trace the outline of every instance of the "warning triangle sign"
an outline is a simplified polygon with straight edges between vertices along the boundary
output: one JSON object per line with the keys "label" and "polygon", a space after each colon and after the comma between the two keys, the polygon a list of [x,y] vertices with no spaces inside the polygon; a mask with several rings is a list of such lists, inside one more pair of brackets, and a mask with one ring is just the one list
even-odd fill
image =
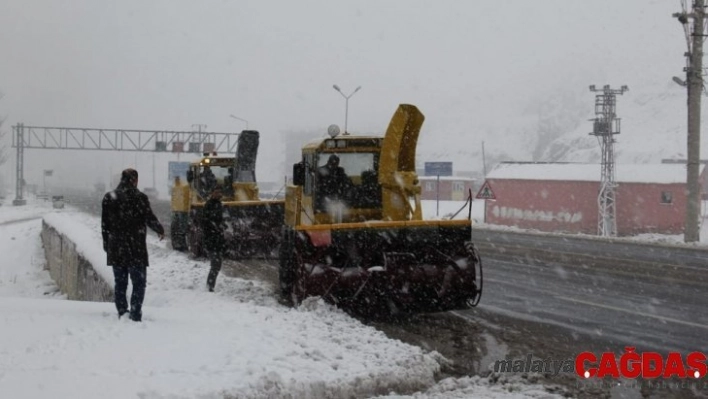
{"label": "warning triangle sign", "polygon": [[482,186],[476,196],[476,199],[496,200],[496,197],[489,184],[489,182],[485,181],[484,185]]}

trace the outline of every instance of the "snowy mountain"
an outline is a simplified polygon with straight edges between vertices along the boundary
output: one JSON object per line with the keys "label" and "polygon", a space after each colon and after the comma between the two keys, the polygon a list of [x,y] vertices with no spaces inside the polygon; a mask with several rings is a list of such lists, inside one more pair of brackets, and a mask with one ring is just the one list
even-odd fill
{"label": "snowy mountain", "polygon": [[[617,142],[615,148],[618,163],[657,163],[666,158],[686,158],[687,125],[686,96],[685,89],[668,80],[664,86],[641,88],[618,97],[618,115],[621,119],[621,133],[617,138]],[[544,160],[554,161],[558,160],[567,161],[600,162],[600,149],[596,138],[587,134],[593,127],[588,123],[556,139],[543,155]],[[705,154],[708,149],[704,140],[701,153]]]}
{"label": "snowy mountain", "polygon": [[[554,3],[543,10],[559,18],[543,21],[544,12],[523,23],[530,35],[521,35],[506,48],[509,53],[490,60],[480,57],[474,61],[483,66],[493,61],[502,74],[480,68],[470,68],[466,85],[461,82],[459,102],[447,102],[445,110],[430,110],[418,145],[419,162],[453,160],[455,170],[482,170],[482,141],[488,170],[500,161],[569,161],[600,162],[600,147],[596,138],[589,135],[594,117],[595,94],[588,89],[591,84],[600,88],[608,83],[614,89],[626,84],[630,90],[617,97],[617,115],[621,120],[621,131],[615,148],[618,163],[654,163],[666,158],[686,158],[686,89],[672,82],[672,76],[684,77],[686,41],[682,27],[671,14],[680,10],[680,1],[645,1],[632,4],[628,2],[593,3],[593,7],[584,8],[577,2]],[[706,154],[708,147],[703,139],[701,153]],[[703,115],[708,110],[704,98]]]}
{"label": "snowy mountain", "polygon": [[[482,142],[485,141],[485,155],[488,171],[500,161],[551,161],[600,162],[600,146],[596,137],[588,135],[592,128],[595,95],[585,87],[581,90],[559,91],[543,100],[531,102],[520,108],[524,111],[512,118],[497,118],[498,123],[479,126],[472,132],[458,133],[459,141],[469,143],[471,135],[476,135],[477,145],[456,146],[454,142],[437,142],[421,135],[419,162],[430,160],[452,160],[456,170],[469,170],[482,171]],[[617,117],[621,119],[621,133],[616,138],[615,152],[617,163],[658,163],[667,158],[681,159],[686,157],[687,116],[686,105],[687,96],[685,89],[667,78],[662,82],[632,88],[617,97]],[[704,139],[701,144],[701,154],[708,154],[708,142]]]}

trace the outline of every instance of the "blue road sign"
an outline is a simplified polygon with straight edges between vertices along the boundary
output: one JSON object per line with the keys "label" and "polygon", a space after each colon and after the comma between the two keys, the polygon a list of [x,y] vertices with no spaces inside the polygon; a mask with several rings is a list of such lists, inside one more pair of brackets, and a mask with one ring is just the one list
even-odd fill
{"label": "blue road sign", "polygon": [[425,162],[425,176],[453,176],[452,162]]}

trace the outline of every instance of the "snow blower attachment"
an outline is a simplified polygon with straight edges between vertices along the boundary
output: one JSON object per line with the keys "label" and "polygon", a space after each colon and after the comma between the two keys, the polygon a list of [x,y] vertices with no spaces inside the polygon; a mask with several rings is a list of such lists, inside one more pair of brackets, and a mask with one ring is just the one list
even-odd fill
{"label": "snow blower attachment", "polygon": [[279,272],[281,295],[296,304],[310,296],[320,296],[332,303],[351,306],[363,312],[377,312],[382,308],[394,313],[399,312],[441,311],[468,308],[477,304],[481,294],[481,275],[477,280],[477,266],[481,267],[479,256],[471,240],[471,220],[423,220],[420,197],[421,188],[415,171],[415,153],[418,135],[425,118],[414,105],[401,104],[394,114],[384,137],[340,135],[307,144],[302,151],[302,161],[293,166],[293,184],[286,187],[285,218],[281,239]]}
{"label": "snow blower attachment", "polygon": [[259,198],[259,192],[255,176],[255,169],[259,140],[259,131],[242,131],[238,137],[236,157],[219,157],[215,154],[206,154],[198,161],[191,164],[186,176],[189,186],[188,201],[184,202],[174,200],[180,191],[173,189],[173,213],[188,212],[188,220],[185,227],[186,240],[190,251],[197,256],[204,256],[202,225],[201,221],[204,204],[215,186],[222,187],[222,202],[225,209],[226,235],[227,250],[226,257],[232,259],[257,258],[277,258],[280,238],[280,232],[284,216],[284,200],[263,200]]}

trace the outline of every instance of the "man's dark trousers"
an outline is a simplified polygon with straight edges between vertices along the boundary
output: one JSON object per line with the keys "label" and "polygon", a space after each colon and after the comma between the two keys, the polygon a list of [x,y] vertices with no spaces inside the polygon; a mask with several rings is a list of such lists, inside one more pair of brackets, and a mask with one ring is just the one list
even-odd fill
{"label": "man's dark trousers", "polygon": [[217,278],[222,266],[222,261],[223,257],[221,251],[216,250],[214,251],[208,251],[208,255],[210,260],[210,270],[208,274],[207,283],[208,288],[210,292],[213,292],[214,290]]}
{"label": "man's dark trousers", "polygon": [[142,306],[145,294],[146,284],[146,272],[147,268],[145,266],[129,267],[120,267],[114,266],[113,269],[115,281],[114,295],[116,308],[120,316],[128,312],[128,303],[126,298],[126,294],[129,276],[133,286],[130,303],[130,319],[136,321],[141,321],[142,315]]}

